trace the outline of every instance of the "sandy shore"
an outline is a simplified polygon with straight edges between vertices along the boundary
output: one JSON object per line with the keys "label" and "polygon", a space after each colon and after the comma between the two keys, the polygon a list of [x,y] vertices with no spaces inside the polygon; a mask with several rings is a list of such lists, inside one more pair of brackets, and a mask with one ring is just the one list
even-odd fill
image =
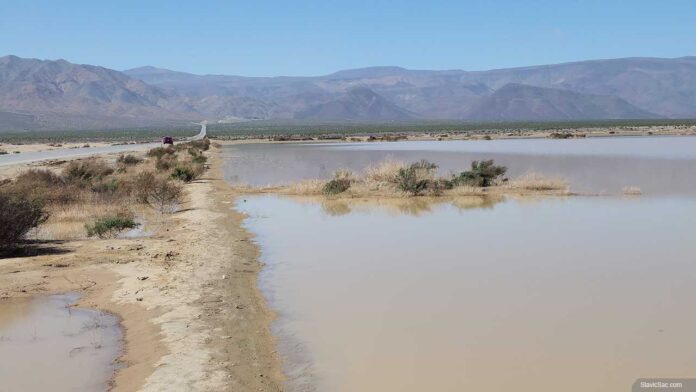
{"label": "sandy shore", "polygon": [[112,383],[114,391],[234,390],[255,391],[276,391],[281,389],[282,375],[269,326],[273,317],[256,287],[257,274],[261,267],[256,246],[250,242],[250,236],[241,226],[243,216],[231,209],[235,194],[222,178],[219,159],[214,148],[210,158],[211,168],[202,179],[186,186],[187,200],[180,212],[164,218],[153,235],[141,238],[102,240],[81,240],[48,243],[33,256],[0,259],[0,298],[41,296],[55,293],[76,292],[82,295],[78,305],[102,310],[118,315],[125,333],[124,351],[119,360],[125,366],[115,374]]}

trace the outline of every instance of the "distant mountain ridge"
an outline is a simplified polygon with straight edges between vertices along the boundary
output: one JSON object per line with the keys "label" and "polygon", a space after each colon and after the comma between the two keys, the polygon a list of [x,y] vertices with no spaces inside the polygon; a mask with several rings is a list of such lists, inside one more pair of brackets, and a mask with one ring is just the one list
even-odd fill
{"label": "distant mountain ridge", "polygon": [[668,58],[624,58],[472,72],[459,70],[436,71],[407,69],[399,67],[373,67],[340,71],[327,75],[312,77],[251,77],[220,75],[198,75],[147,66],[121,72],[97,66],[72,64],[64,60],[41,60],[6,56],[0,58],[0,130],[102,128],[178,124],[205,119],[212,121],[238,121],[262,119],[338,120],[353,121],[398,121],[416,119],[441,119],[483,121],[673,118],[696,118],[696,57]]}

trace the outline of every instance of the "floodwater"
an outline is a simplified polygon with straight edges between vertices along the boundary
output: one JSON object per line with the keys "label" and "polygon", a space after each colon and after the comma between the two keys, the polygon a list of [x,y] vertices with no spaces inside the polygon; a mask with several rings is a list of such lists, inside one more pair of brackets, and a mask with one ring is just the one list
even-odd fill
{"label": "floodwater", "polygon": [[70,307],[79,297],[75,294],[66,294],[34,299],[0,299],[0,391],[6,392],[73,391],[104,391],[108,389],[108,383],[116,367],[115,361],[120,351],[121,333],[115,316],[93,310]]}
{"label": "floodwater", "polygon": [[359,171],[382,160],[389,159],[411,162],[425,158],[440,165],[441,174],[466,170],[472,160],[492,159],[508,167],[509,176],[514,177],[530,172],[540,173],[546,176],[566,179],[575,192],[620,194],[623,187],[639,187],[645,195],[696,195],[696,136],[655,136],[651,137],[611,137],[561,140],[543,139],[522,139],[442,141],[421,141],[354,143],[243,144],[226,146],[223,155],[226,159],[226,177],[229,182],[253,185],[277,185],[305,179],[329,178],[335,170],[344,168]]}
{"label": "floodwater", "polygon": [[261,259],[267,264],[260,277],[260,288],[279,317],[273,326],[288,379],[288,389],[298,391],[546,391],[629,391],[635,380],[642,377],[696,377],[696,316],[692,310],[696,301],[696,243],[692,238],[696,213],[696,198],[682,197],[628,198],[616,197],[578,197],[531,200],[466,198],[429,203],[426,199],[406,199],[392,202],[334,201],[268,196],[249,196],[235,207],[249,215],[245,224],[261,247]]}

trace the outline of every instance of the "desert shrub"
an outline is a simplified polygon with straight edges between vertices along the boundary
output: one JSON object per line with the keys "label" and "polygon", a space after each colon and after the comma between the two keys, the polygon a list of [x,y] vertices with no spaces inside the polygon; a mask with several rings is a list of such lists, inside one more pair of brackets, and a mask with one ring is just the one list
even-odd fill
{"label": "desert shrub", "polygon": [[82,161],[72,161],[63,171],[63,177],[66,181],[86,184],[98,180],[113,173],[115,171],[102,160],[93,158]]}
{"label": "desert shrub", "polygon": [[126,154],[128,155],[120,155],[117,161],[120,165],[121,164],[128,166],[136,165],[142,162],[142,159],[135,156],[131,154]]}
{"label": "desert shrub", "polygon": [[350,188],[351,184],[350,179],[346,178],[334,178],[325,184],[322,189],[322,193],[326,195],[334,195],[342,193],[346,191]]}
{"label": "desert shrub", "polygon": [[151,149],[147,152],[147,156],[150,157],[160,158],[166,155],[174,155],[176,152],[175,148],[171,146],[166,146],[168,147],[158,147]]}
{"label": "desert shrub", "polygon": [[402,191],[415,196],[423,194],[430,189],[433,190],[437,190],[433,187],[439,182],[433,178],[438,166],[435,164],[426,160],[422,160],[406,167],[399,169],[395,180],[398,188]]}
{"label": "desert shrub", "polygon": [[189,146],[200,150],[205,151],[209,150],[211,144],[209,139],[207,138],[203,138],[205,139],[192,141],[186,144],[190,145]]}
{"label": "desert shrub", "polygon": [[100,238],[114,238],[120,233],[125,230],[136,228],[140,225],[134,221],[132,217],[126,214],[118,214],[116,215],[103,216],[96,218],[93,222],[85,224],[85,229],[88,237],[98,236]]}
{"label": "desert shrub", "polygon": [[155,163],[155,166],[157,170],[162,171],[168,171],[172,169],[177,163],[177,159],[175,155],[165,155],[161,157],[158,157]]}
{"label": "desert shrub", "polygon": [[142,188],[138,188],[136,196],[138,200],[160,212],[161,214],[174,212],[178,204],[180,204],[183,196],[183,189],[180,184],[168,177],[156,176],[149,172],[144,172],[136,179],[136,183],[144,184]]}
{"label": "desert shrub", "polygon": [[451,183],[454,186],[460,186],[489,187],[496,181],[500,180],[505,181],[506,179],[502,178],[508,169],[504,166],[495,166],[493,160],[485,160],[483,161],[473,161],[471,164],[471,169],[457,175],[452,178]]}
{"label": "desert shrub", "polygon": [[189,147],[188,152],[191,157],[191,162],[198,164],[203,164],[207,162],[207,157],[203,155],[202,151],[198,149],[194,148],[190,148]]}
{"label": "desert shrub", "polygon": [[2,149],[0,149],[0,155],[4,155],[9,153],[5,150],[3,149]]}
{"label": "desert shrub", "polygon": [[112,178],[107,181],[101,181],[91,184],[91,191],[98,194],[107,195],[114,195],[118,191],[119,187],[119,182],[114,178]]}
{"label": "desert shrub", "polygon": [[81,194],[81,189],[77,186],[73,184],[65,183],[62,177],[49,170],[43,169],[32,169],[21,173],[9,187],[10,191],[14,194],[28,200],[39,199],[48,204],[68,204],[77,200]]}
{"label": "desert shrub", "polygon": [[48,215],[44,207],[44,203],[39,200],[29,200],[6,193],[0,193],[0,248],[8,248],[16,245],[31,229],[36,227],[47,220]]}
{"label": "desert shrub", "polygon": [[190,182],[195,179],[199,177],[203,173],[203,169],[202,165],[198,164],[178,164],[173,170],[171,174],[171,178],[186,182]]}

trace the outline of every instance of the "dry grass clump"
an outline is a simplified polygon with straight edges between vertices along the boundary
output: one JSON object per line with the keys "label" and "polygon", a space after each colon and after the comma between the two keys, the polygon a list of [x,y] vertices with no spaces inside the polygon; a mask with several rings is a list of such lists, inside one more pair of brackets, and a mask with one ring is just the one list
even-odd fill
{"label": "dry grass clump", "polygon": [[622,191],[623,195],[628,196],[638,196],[642,195],[642,192],[640,188],[636,186],[627,186],[622,188]]}
{"label": "dry grass clump", "polygon": [[303,180],[292,184],[288,186],[283,188],[283,193],[286,193],[294,195],[316,195],[321,194],[324,186],[325,182],[321,180],[316,180]]}
{"label": "dry grass clump", "polygon": [[377,185],[381,184],[390,183],[392,184],[396,182],[400,170],[404,169],[407,165],[403,162],[392,160],[385,160],[364,170],[363,181]]}
{"label": "dry grass clump", "polygon": [[568,183],[562,179],[545,177],[536,173],[528,173],[506,183],[506,187],[517,190],[536,191],[567,191],[569,187]]}

